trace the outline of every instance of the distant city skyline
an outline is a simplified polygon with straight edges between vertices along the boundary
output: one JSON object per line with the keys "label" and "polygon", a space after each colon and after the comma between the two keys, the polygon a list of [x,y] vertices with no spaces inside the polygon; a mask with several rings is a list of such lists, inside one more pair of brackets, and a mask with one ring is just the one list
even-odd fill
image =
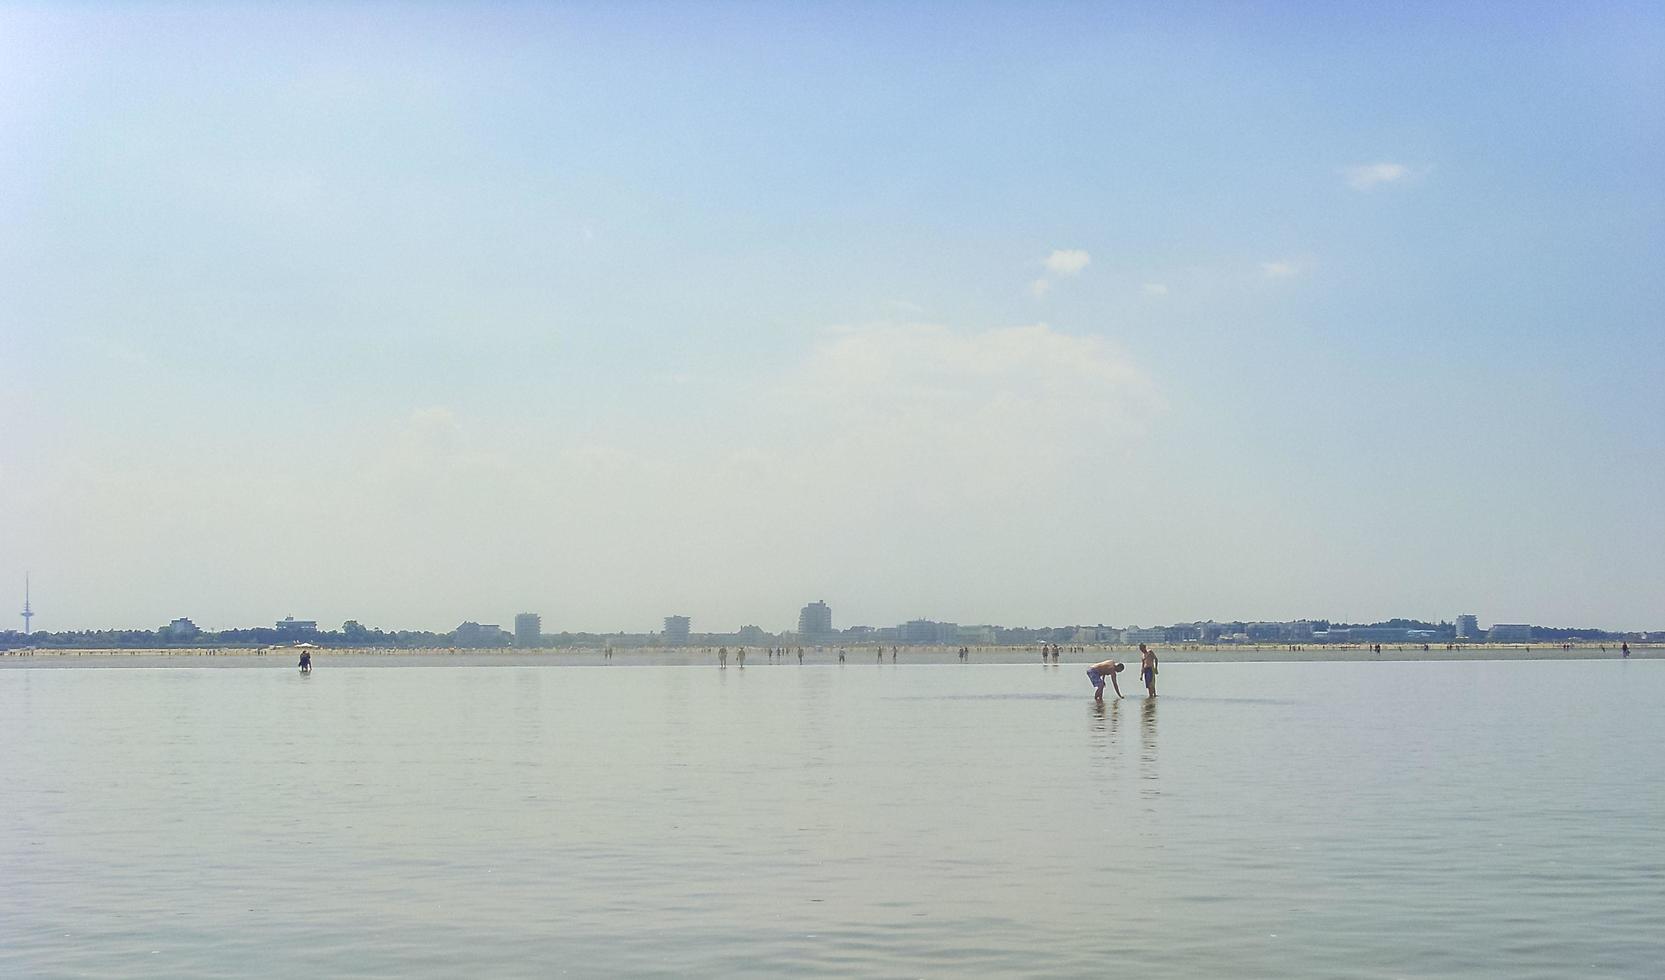
{"label": "distant city skyline", "polygon": [[33,573],[36,627],[267,623],[284,614],[441,628],[541,609],[548,628],[653,630],[674,610],[708,623],[791,625],[806,596],[828,595],[843,622],[1176,622],[1198,611],[1284,620],[1319,611],[1356,622],[1479,610],[1499,621],[1654,628],[1665,586],[1665,112],[1665,6],[1654,4],[701,4],[133,4],[94,2],[0,6],[0,573],[15,624],[25,573]]}
{"label": "distant city skyline", "polygon": [[[1522,641],[1531,639],[1531,628],[1643,633],[1658,632],[1657,626],[1618,627],[1597,623],[1554,623],[1531,620],[1482,626],[1480,616],[1472,613],[1426,617],[1389,616],[1371,620],[1305,616],[1290,619],[1246,618],[1194,618],[1144,626],[1131,621],[1116,626],[1101,618],[1062,623],[974,621],[963,623],[919,618],[888,625],[861,623],[838,629],[833,624],[833,607],[821,598],[799,608],[795,628],[766,629],[747,622],[725,628],[693,629],[693,617],[677,614],[662,617],[660,631],[622,628],[576,628],[558,625],[549,635],[563,633],[596,634],[660,635],[672,643],[687,643],[703,637],[760,631],[775,636],[795,636],[804,641],[846,642],[853,632],[876,630],[901,641],[946,643],[994,641],[955,634],[954,630],[1096,628],[1107,633],[1138,635],[1140,640],[1173,641],[1163,633],[1181,626],[1223,626],[1242,623],[1252,637],[1255,627],[1306,625],[1308,630],[1266,632],[1257,638],[1291,642],[1314,638],[1311,623],[1370,623],[1404,619],[1449,626],[1453,640],[1480,639]],[[457,629],[466,633],[501,634],[518,646],[537,646],[544,637],[542,614],[535,612],[515,613],[513,634],[505,632],[499,626],[466,620]],[[288,614],[271,627],[278,634],[299,635],[315,631],[333,632],[337,629],[315,619],[303,620]],[[446,632],[426,625],[366,623],[350,618],[341,629]],[[173,618],[161,631],[179,638],[189,638],[205,631],[190,616]],[[130,623],[117,626],[66,626],[41,632],[142,628]],[[214,626],[206,632],[252,628],[247,623]],[[25,633],[32,612],[25,601]],[[1199,638],[1212,641],[1205,628]]]}

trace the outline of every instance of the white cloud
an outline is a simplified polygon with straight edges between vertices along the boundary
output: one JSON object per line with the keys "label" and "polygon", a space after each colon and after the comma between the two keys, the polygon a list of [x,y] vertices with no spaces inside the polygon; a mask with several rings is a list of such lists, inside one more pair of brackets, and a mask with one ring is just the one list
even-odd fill
{"label": "white cloud", "polygon": [[[793,438],[810,445],[837,446],[890,472],[915,472],[914,460],[942,459],[986,471],[986,460],[1038,458],[1066,459],[1090,446],[1095,453],[1111,453],[1141,432],[1160,401],[1152,384],[1130,360],[1101,338],[1063,333],[1043,324],[968,332],[927,324],[886,324],[838,332],[818,347],[788,385],[804,408],[804,416],[790,420]],[[978,479],[997,484],[1006,478],[984,471]],[[947,483],[960,482],[949,468],[939,473]],[[935,483],[934,476],[918,475],[923,484]]]}
{"label": "white cloud", "polygon": [[1166,296],[1169,292],[1169,288],[1166,284],[1153,282],[1148,282],[1143,284],[1142,290],[1146,295],[1157,296]]}
{"label": "white cloud", "polygon": [[[920,614],[971,621],[1029,609],[1092,607],[1104,583],[1079,583],[1064,597],[1047,577],[989,578],[988,568],[1023,567],[1044,554],[1051,568],[1086,563],[1109,542],[1137,542],[1150,501],[1124,471],[1139,459],[1164,408],[1156,386],[1128,356],[1102,337],[1069,333],[1041,324],[972,331],[931,324],[887,322],[829,332],[789,362],[696,379],[700,398],[644,376],[641,390],[573,426],[538,424],[431,403],[306,446],[318,466],[342,477],[321,482],[312,470],[253,476],[212,466],[213,454],[144,453],[125,463],[89,457],[90,474],[61,469],[39,488],[47,520],[36,533],[85,566],[93,588],[119,596],[124,580],[165,584],[127,600],[148,622],[169,593],[190,592],[205,625],[241,625],[283,615],[440,629],[537,608],[554,629],[653,628],[666,612],[693,613],[698,628],[789,627],[804,598],[826,596],[846,622],[894,622]],[[218,549],[261,555],[263,560],[228,576],[188,557]],[[0,501],[17,496],[16,483],[0,482]]]}
{"label": "white cloud", "polygon": [[1091,257],[1087,251],[1078,249],[1054,250],[1043,263],[1050,274],[1056,277],[1068,277],[1077,275],[1091,263]]}
{"label": "white cloud", "polygon": [[[592,431],[584,453],[533,458],[486,484],[456,484],[475,518],[470,535],[513,538],[556,595],[591,591],[605,598],[586,607],[585,615],[604,623],[617,596],[692,611],[715,629],[752,621],[776,629],[819,583],[831,582],[844,615],[888,621],[921,607],[952,616],[958,603],[981,604],[984,565],[1032,559],[1040,541],[1060,550],[1108,533],[1104,523],[1140,511],[1115,475],[1138,456],[1164,406],[1153,382],[1125,354],[1103,338],[1065,333],[1043,324],[970,331],[929,323],[884,322],[831,330],[791,365],[711,383],[734,396],[691,423]],[[595,556],[579,573],[552,557],[575,552]],[[738,620],[742,610],[760,608],[783,619]]]}
{"label": "white cloud", "polygon": [[411,412],[400,435],[402,443],[408,447],[430,454],[453,454],[463,441],[463,432],[455,414],[450,408],[443,406],[433,406],[416,409]]}
{"label": "white cloud", "polygon": [[1028,288],[1036,299],[1046,297],[1057,280],[1076,276],[1091,263],[1091,258],[1088,252],[1078,249],[1053,250],[1042,262],[1046,271],[1043,277],[1033,280]]}
{"label": "white cloud", "polygon": [[1276,260],[1261,262],[1261,270],[1264,277],[1270,279],[1277,279],[1288,278],[1298,275],[1301,271],[1300,265],[1291,260]]}
{"label": "white cloud", "polygon": [[1350,187],[1362,191],[1369,191],[1380,185],[1399,182],[1410,176],[1411,170],[1403,164],[1386,162],[1349,166],[1342,171]]}

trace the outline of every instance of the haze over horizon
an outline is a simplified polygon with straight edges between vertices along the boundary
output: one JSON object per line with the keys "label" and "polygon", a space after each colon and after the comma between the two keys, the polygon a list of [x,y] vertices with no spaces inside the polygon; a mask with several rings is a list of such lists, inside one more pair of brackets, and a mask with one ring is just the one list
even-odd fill
{"label": "haze over horizon", "polygon": [[825,598],[838,626],[926,619],[1010,625],[1412,617],[1638,630],[1665,623],[1665,9],[1655,4],[1379,7],[1364,5],[299,5],[0,4],[0,609],[13,629],[29,570],[39,630],[154,626],[183,615],[209,630],[296,618],[439,630],[539,611],[548,631],[654,631],[665,614],[690,614],[696,631],[791,627],[802,604]]}

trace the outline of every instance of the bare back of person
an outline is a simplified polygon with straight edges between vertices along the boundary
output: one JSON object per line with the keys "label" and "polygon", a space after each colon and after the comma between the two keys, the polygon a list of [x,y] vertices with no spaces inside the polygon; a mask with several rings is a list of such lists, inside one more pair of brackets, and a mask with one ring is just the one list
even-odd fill
{"label": "bare back of person", "polygon": [[1087,668],[1087,675],[1095,690],[1095,700],[1102,702],[1103,696],[1104,680],[1108,678],[1118,698],[1124,697],[1120,691],[1116,678],[1117,674],[1125,669],[1125,665],[1112,659],[1094,664]]}

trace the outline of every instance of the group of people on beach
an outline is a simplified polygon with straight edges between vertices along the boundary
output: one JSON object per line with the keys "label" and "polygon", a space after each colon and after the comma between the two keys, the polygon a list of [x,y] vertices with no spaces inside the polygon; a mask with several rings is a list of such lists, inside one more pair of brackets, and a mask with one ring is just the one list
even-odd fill
{"label": "group of people on beach", "polygon": [[[1122,697],[1116,677],[1126,666],[1121,662],[1111,659],[1094,664],[1087,668],[1087,675],[1095,690],[1095,700],[1102,703],[1105,680],[1109,680],[1118,697]],[[1156,697],[1157,656],[1142,642],[1139,646],[1141,657],[1141,677],[1149,697]],[[1057,644],[1043,644],[1041,650],[1043,663],[1058,663],[1060,650]],[[310,673],[312,668],[311,650],[303,649],[300,654],[299,665],[301,673]],[[788,648],[769,648],[767,652],[771,663],[778,658],[784,662],[789,654]],[[727,646],[718,650],[718,663],[727,666],[729,654]],[[970,647],[961,646],[956,652],[959,660],[969,661]],[[738,665],[745,666],[745,647],[737,649]],[[804,662],[804,651],[800,646],[796,651],[797,660],[800,665]],[[1630,649],[1626,641],[1622,646],[1622,657],[1630,657]],[[845,663],[845,651],[841,647],[838,651],[838,663]],[[883,662],[883,646],[876,648],[878,662]],[[610,660],[613,654],[610,645],[605,652],[605,658]],[[896,661],[897,648],[893,646],[891,650],[892,663]],[[1375,645],[1373,652],[1380,654],[1380,645]]]}
{"label": "group of people on beach", "polygon": [[[1087,675],[1095,690],[1095,701],[1102,703],[1105,680],[1108,679],[1119,698],[1125,698],[1120,689],[1116,678],[1119,673],[1125,669],[1125,664],[1112,659],[1094,664],[1087,668]],[[1148,648],[1146,644],[1142,643],[1138,647],[1141,654],[1141,678],[1147,690],[1147,696],[1152,698],[1156,696],[1156,680],[1158,659],[1153,651]]]}

